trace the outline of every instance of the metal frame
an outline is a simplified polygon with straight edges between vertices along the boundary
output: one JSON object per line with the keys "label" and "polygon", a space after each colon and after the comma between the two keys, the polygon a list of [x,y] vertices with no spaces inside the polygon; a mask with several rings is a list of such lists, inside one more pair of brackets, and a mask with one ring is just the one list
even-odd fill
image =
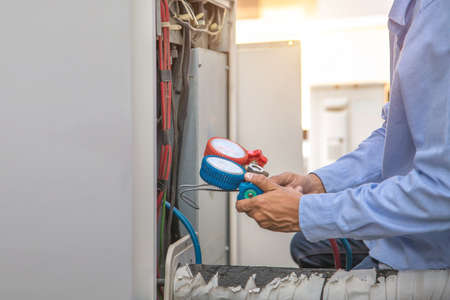
{"label": "metal frame", "polygon": [[133,294],[132,299],[149,300],[156,299],[156,226],[156,180],[156,71],[156,62],[155,1],[141,0],[131,0],[132,38],[131,42],[132,48],[132,68],[131,72],[132,78],[133,120],[133,258]]}

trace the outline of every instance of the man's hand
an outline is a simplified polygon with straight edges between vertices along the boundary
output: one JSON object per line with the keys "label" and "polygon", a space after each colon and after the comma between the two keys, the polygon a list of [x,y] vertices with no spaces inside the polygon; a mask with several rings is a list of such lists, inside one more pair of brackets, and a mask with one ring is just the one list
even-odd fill
{"label": "man's hand", "polygon": [[254,184],[263,190],[265,193],[249,199],[238,200],[236,204],[236,209],[240,212],[244,212],[255,220],[260,227],[274,231],[285,232],[300,232],[298,211],[299,207],[299,203],[302,193],[293,189],[280,186],[264,176],[250,173],[246,173],[245,180]]}
{"label": "man's hand", "polygon": [[289,172],[286,172],[279,175],[274,176],[270,178],[273,182],[281,186],[291,188],[306,195],[307,194],[324,193],[325,191],[324,187],[319,177],[312,173],[305,176]]}

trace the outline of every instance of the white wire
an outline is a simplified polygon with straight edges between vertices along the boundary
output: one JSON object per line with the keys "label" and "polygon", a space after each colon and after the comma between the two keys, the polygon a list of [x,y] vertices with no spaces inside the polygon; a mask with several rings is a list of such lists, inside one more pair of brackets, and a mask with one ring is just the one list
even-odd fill
{"label": "white wire", "polygon": [[236,190],[231,190],[231,191],[218,188],[214,188],[214,186],[207,184],[193,185],[187,184],[183,184],[185,185],[180,185],[179,188],[183,188],[184,189],[179,189],[178,195],[180,199],[186,203],[186,204],[195,209],[199,209],[198,205],[196,204],[194,200],[187,196],[186,193],[191,192],[203,191],[224,192],[231,192]]}
{"label": "white wire", "polygon": [[[223,9],[222,23],[218,28],[218,30],[213,32],[208,29],[197,28],[192,26],[190,22],[186,22],[180,18],[178,16],[176,12],[171,8],[171,4],[176,1],[181,1],[184,6],[183,0],[173,0],[169,2],[169,9],[172,14],[172,17],[176,19],[179,22],[189,27],[192,31],[206,33],[213,36],[220,34],[225,24],[227,9]],[[185,9],[189,12],[187,13],[190,14],[189,9]],[[196,20],[195,14],[194,16],[194,20]],[[198,25],[198,20],[197,23]]]}
{"label": "white wire", "polygon": [[216,10],[213,10],[213,11],[210,18],[209,17],[206,25],[206,29],[207,27],[208,29],[213,22],[216,15]]}
{"label": "white wire", "polygon": [[194,21],[194,23],[197,25],[195,26],[199,26],[199,23],[193,10],[190,4],[188,3],[184,0],[177,0],[180,1],[182,3],[188,13]]}
{"label": "white wire", "polygon": [[203,191],[207,191],[224,192],[232,192],[236,190],[223,190],[219,188],[208,188],[200,187],[198,188],[187,188],[179,192],[180,196],[181,195],[188,192]]}
{"label": "white wire", "polygon": [[196,204],[194,200],[193,200],[187,196],[185,195],[181,195],[179,198],[183,201],[189,206],[194,209],[198,210],[199,208],[197,204]]}
{"label": "white wire", "polygon": [[201,187],[212,186],[206,183],[204,184],[185,184],[179,185],[179,189],[182,189],[188,187],[188,188],[197,187]]}

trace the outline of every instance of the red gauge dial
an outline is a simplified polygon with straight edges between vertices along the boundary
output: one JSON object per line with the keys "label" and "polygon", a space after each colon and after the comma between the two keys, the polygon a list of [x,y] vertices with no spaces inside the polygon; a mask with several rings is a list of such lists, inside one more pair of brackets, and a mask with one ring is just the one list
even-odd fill
{"label": "red gauge dial", "polygon": [[217,137],[212,137],[207,143],[204,155],[214,155],[226,158],[235,162],[241,165],[246,165],[248,161],[248,155],[247,150],[240,145],[228,139]]}

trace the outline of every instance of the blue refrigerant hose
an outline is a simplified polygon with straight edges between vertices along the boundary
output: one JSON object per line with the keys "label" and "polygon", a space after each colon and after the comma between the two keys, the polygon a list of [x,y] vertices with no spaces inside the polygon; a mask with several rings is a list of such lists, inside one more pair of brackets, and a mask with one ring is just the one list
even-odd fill
{"label": "blue refrigerant hose", "polygon": [[346,253],[346,270],[349,271],[351,270],[352,266],[352,250],[350,244],[347,239],[343,238],[340,239],[345,249]]}
{"label": "blue refrigerant hose", "polygon": [[[200,245],[198,238],[194,229],[191,223],[190,222],[177,208],[173,207],[173,211],[176,217],[182,222],[189,234],[191,238],[194,247],[195,253],[195,263],[198,264],[202,264],[202,257]],[[170,209],[171,207],[170,203],[166,201],[165,205],[167,209]]]}

